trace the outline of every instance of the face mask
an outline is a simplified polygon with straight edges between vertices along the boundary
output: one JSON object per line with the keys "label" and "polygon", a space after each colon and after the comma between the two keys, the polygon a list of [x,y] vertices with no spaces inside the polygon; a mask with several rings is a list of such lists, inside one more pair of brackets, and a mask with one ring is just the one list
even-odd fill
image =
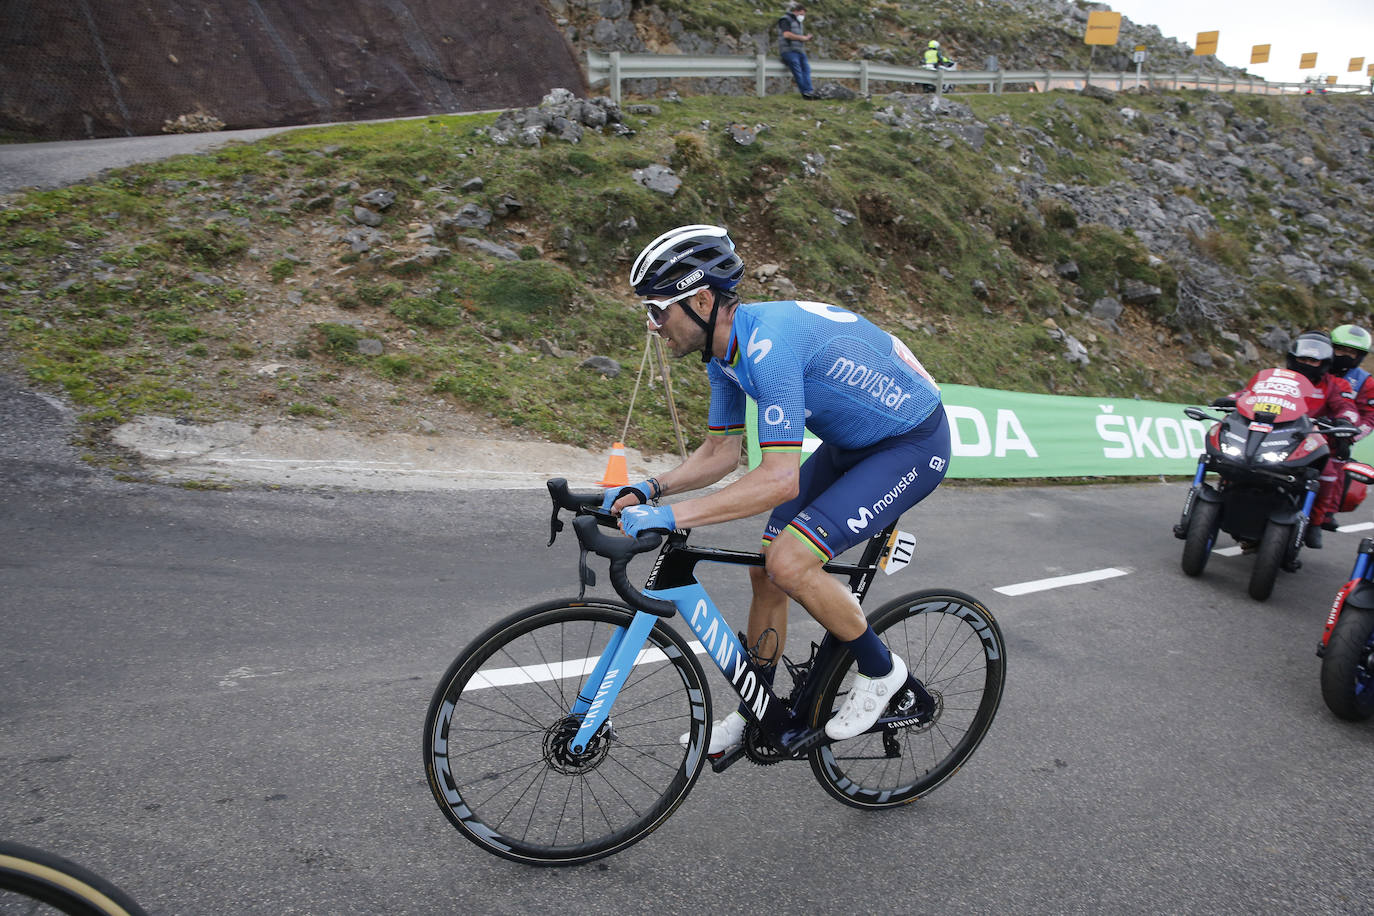
{"label": "face mask", "polygon": [[1364,354],[1354,357],[1343,355],[1337,355],[1333,357],[1332,370],[1335,374],[1343,376],[1350,370],[1359,365],[1363,358]]}
{"label": "face mask", "polygon": [[803,22],[805,18],[805,14],[795,14],[795,17],[799,23]]}

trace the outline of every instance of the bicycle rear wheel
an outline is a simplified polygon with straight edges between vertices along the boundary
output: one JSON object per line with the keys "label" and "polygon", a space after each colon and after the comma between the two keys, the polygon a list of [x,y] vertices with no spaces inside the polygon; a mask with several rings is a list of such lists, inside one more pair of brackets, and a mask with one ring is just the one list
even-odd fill
{"label": "bicycle rear wheel", "polygon": [[[424,743],[425,765],[433,795],[449,821],[470,840],[493,854],[532,865],[569,865],[590,861],[622,850],[655,830],[687,796],[704,764],[709,702],[706,679],[685,639],[662,621],[657,622],[610,712],[610,719],[581,756],[570,754],[566,745],[580,722],[570,714],[576,696],[616,628],[628,626],[635,612],[618,604],[556,601],[517,613],[484,632],[452,663],[433,696],[426,720]],[[684,732],[690,737],[685,748],[678,739]]]}
{"label": "bicycle rear wheel", "polygon": [[[73,916],[145,916],[145,911],[120,888],[76,863],[44,850],[8,841],[0,843],[0,912],[21,912],[35,914],[59,912]],[[36,903],[25,902],[22,909],[11,909],[12,897],[8,892],[14,892],[54,908],[38,908]]]}
{"label": "bicycle rear wheel", "polygon": [[[888,603],[869,616],[871,625],[892,651],[899,655],[936,701],[934,715],[906,725],[894,725],[815,749],[809,755],[812,771],[826,791],[841,802],[858,808],[885,808],[912,802],[942,784],[972,755],[990,727],[1000,702],[1005,678],[1005,645],[996,619],[975,599],[954,591],[923,591],[903,596]],[[812,727],[821,727],[841,704],[855,675],[852,658],[845,652],[822,673],[819,699],[811,714]],[[884,716],[901,715],[902,690]]]}

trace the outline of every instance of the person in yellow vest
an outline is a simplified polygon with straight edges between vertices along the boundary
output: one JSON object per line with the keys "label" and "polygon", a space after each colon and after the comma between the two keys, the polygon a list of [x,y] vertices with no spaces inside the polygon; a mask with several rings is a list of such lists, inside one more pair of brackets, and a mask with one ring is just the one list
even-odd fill
{"label": "person in yellow vest", "polygon": [[[954,63],[941,52],[939,41],[931,38],[922,57],[924,69],[935,71],[952,68]],[[926,85],[925,92],[935,92],[935,85]]]}

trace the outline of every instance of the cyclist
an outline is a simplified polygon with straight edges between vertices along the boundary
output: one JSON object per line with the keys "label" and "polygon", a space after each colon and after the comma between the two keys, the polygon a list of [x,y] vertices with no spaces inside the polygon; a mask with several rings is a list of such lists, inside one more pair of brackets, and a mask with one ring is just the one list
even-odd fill
{"label": "cyclist", "polygon": [[[1316,508],[1324,520],[1319,525],[1326,530],[1337,530],[1338,524],[1333,517],[1347,499],[1341,484],[1345,462],[1349,457],[1350,444],[1369,435],[1374,429],[1374,377],[1359,366],[1371,345],[1371,333],[1358,325],[1343,325],[1332,329],[1333,358],[1330,374],[1345,381],[1349,388],[1359,417],[1357,425],[1360,432],[1352,438],[1333,437],[1332,454],[1323,477],[1323,488]],[[1358,489],[1362,493],[1365,485],[1359,484]]]}
{"label": "cyclist", "polygon": [[[745,268],[725,228],[694,224],[667,231],[644,248],[631,268],[631,286],[645,301],[648,323],[678,358],[700,351],[711,384],[707,437],[678,467],[650,480],[607,491],[604,503],[620,513],[621,529],[632,536],[642,530],[687,528],[745,518],[771,509],[763,535],[764,568],[751,568],[752,596],[747,633],[750,645],[759,646],[770,629],[778,642],[765,669],[771,676],[785,641],[788,598],[793,598],[853,653],[860,674],[839,711],[825,724],[826,735],[839,741],[869,729],[908,674],[904,661],[888,649],[868,624],[856,599],[846,586],[821,568],[826,561],[872,536],[934,490],[945,475],[950,453],[950,435],[938,387],[904,343],[853,312],[809,300],[742,303],[735,291]],[[761,460],[757,466],[719,491],[667,505],[656,500],[713,485],[738,467],[746,423],[746,395],[754,400]],[[721,754],[739,744],[746,722],[738,709],[713,726],[709,754]],[[803,428],[808,426],[823,442],[803,464]]]}

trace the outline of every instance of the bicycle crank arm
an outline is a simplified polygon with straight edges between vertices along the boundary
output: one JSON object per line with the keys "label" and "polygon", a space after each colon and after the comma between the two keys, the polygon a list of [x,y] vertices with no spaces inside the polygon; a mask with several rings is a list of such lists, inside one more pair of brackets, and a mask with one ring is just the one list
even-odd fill
{"label": "bicycle crank arm", "polygon": [[744,757],[746,753],[742,744],[729,752],[721,755],[717,758],[712,758],[708,757],[708,761],[714,773],[721,773],[735,763]]}

